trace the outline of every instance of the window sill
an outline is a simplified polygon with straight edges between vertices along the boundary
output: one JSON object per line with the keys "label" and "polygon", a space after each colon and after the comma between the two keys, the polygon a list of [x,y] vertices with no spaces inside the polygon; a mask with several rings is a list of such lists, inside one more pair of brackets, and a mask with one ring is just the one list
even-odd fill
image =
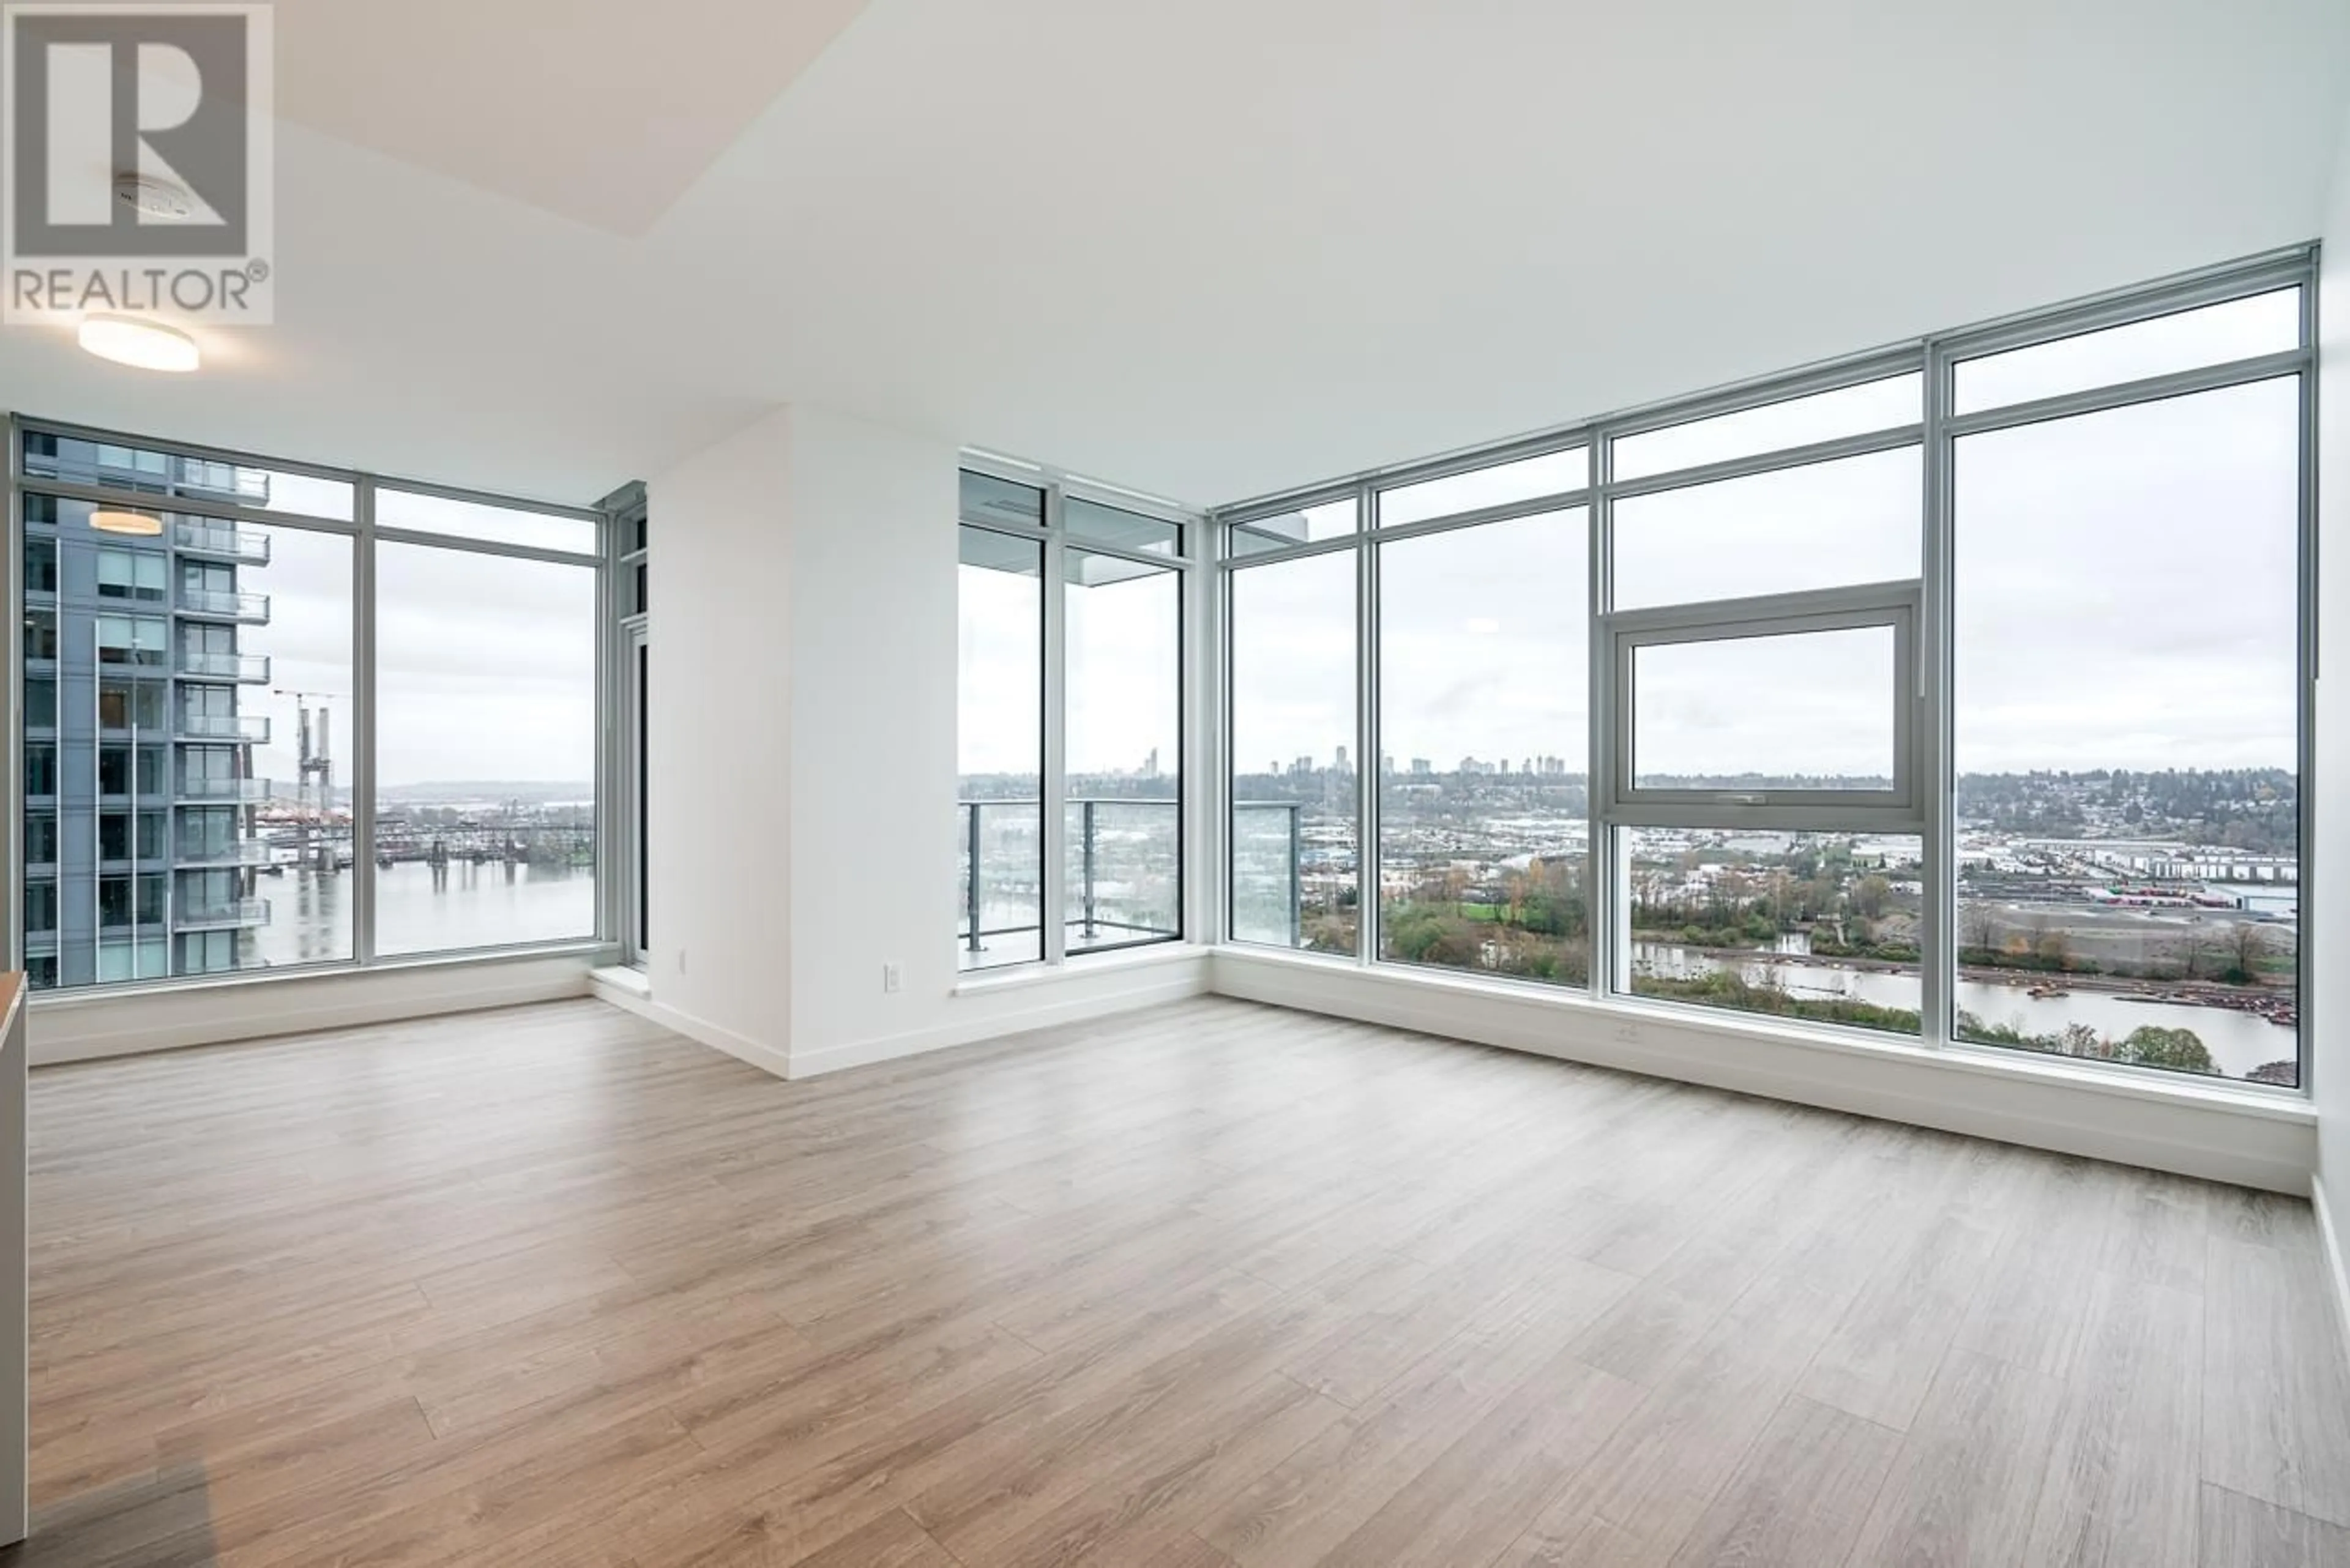
{"label": "window sill", "polygon": [[[1212,949],[1218,963],[1237,962],[1326,977],[1353,976],[1374,986],[1422,995],[1445,995],[1588,1019],[1596,1027],[1693,1034],[1721,1043],[1764,1041],[1816,1053],[1917,1064],[2011,1083],[2026,1081],[2152,1105],[2184,1105],[2313,1128],[2318,1116],[2306,1091],[2181,1078],[2174,1082],[2146,1069],[2106,1068],[1961,1043],[1938,1046],[1770,1019],[1717,1015],[1697,1008],[1638,999],[1604,999],[1528,982],[1441,973],[1386,963],[1363,965],[1345,957],[1293,952],[1243,944],[1224,944]],[[1644,1040],[1618,1033],[1615,1042],[1652,1051]]]}
{"label": "window sill", "polygon": [[1204,961],[1216,950],[1195,943],[1170,942],[1151,946],[1074,957],[1055,967],[1037,962],[987,971],[975,971],[960,977],[951,994],[957,996],[986,995],[1081,981],[1090,977]]}
{"label": "window sill", "polygon": [[173,997],[382,974],[466,971],[511,963],[571,957],[590,961],[589,966],[608,961],[618,951],[613,944],[592,939],[540,945],[380,959],[368,965],[347,962],[262,969],[230,974],[193,976],[31,992],[29,1005],[36,1013],[70,1012],[77,1009],[153,998]]}

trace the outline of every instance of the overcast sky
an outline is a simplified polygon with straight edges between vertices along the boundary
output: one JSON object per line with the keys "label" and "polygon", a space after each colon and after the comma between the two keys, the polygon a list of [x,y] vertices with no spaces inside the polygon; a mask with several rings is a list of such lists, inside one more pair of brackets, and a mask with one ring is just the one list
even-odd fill
{"label": "overcast sky", "polygon": [[[378,777],[383,786],[463,781],[589,783],[595,778],[597,617],[593,569],[387,542],[378,546]],[[272,657],[270,685],[242,689],[239,711],[272,717],[272,742],[255,752],[256,774],[289,784],[298,778],[297,690],[332,711],[336,782],[348,786],[352,777],[352,544],[346,536],[271,526],[272,559],[267,567],[240,566],[239,587],[272,597],[269,625],[239,628],[241,649]],[[468,509],[431,498],[405,497],[411,527],[441,508],[453,520]],[[294,496],[273,492],[281,504],[296,505]]]}

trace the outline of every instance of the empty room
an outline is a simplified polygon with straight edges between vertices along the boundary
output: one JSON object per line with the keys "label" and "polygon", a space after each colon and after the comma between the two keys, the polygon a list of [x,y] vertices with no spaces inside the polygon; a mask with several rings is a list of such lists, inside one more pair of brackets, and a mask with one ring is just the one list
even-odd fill
{"label": "empty room", "polygon": [[2350,6],[2338,0],[1705,0],[1647,8],[1564,0],[734,0],[43,4],[0,5],[0,404],[7,456],[0,767],[0,1568],[2350,1568]]}

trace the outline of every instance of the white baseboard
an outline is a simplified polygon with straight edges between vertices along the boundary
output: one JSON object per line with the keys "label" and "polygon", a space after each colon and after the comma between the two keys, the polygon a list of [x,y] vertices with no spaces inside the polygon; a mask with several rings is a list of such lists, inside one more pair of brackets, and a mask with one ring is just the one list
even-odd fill
{"label": "white baseboard", "polygon": [[463,960],[248,981],[210,982],[104,995],[59,994],[35,998],[28,1016],[29,1060],[35,1067],[370,1024],[588,995],[594,954]]}
{"label": "white baseboard", "polygon": [[2336,1324],[2343,1336],[2345,1353],[2350,1355],[2350,1265],[2346,1265],[2342,1236],[2327,1199],[2325,1187],[2321,1178],[2313,1174],[2310,1182],[2310,1196],[2320,1233],[2325,1265],[2335,1309]]}
{"label": "white baseboard", "polygon": [[950,1002],[950,1021],[926,1029],[790,1054],[790,1076],[803,1078],[997,1039],[1010,1034],[1093,1019],[1204,994],[1209,990],[1209,961],[1204,954],[1123,971],[1077,971],[1053,977],[1050,981],[991,994],[957,996]]}
{"label": "white baseboard", "polygon": [[2308,1193],[2316,1158],[2315,1116],[2306,1100],[2197,1085],[2177,1085],[2033,1058],[1994,1062],[1982,1055],[1835,1038],[1828,1033],[1684,1015],[1682,1010],[1604,1006],[1581,998],[1511,991],[1440,974],[1400,972],[1220,948],[1213,961],[1212,989],[1222,994],[2046,1149],[2298,1195]]}
{"label": "white baseboard", "polygon": [[754,1066],[779,1079],[792,1076],[787,1053],[647,997],[632,998],[608,993],[599,987],[598,994],[672,1031]]}

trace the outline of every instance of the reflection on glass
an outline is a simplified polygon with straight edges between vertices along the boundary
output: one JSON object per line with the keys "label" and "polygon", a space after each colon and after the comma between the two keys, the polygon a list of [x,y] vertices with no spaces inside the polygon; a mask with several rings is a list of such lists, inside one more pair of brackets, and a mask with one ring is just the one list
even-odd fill
{"label": "reflection on glass", "polygon": [[1617,440],[1613,446],[1614,478],[1630,480],[1918,423],[1922,420],[1922,374],[1910,373],[1668,427]]}
{"label": "reflection on glass", "polygon": [[1617,988],[1638,996],[1802,1022],[1844,1024],[1914,1036],[1921,1030],[1920,921],[1922,904],[1922,840],[1915,836],[1710,828],[1618,828],[1616,846],[1629,891],[1617,927],[1625,955]]}
{"label": "reflection on glass", "polygon": [[354,486],[347,480],[323,478],[212,458],[201,458],[28,430],[22,436],[23,465],[26,477],[49,478],[161,496],[182,496],[343,522],[354,520]]}
{"label": "reflection on glass", "polygon": [[1236,940],[1351,954],[1357,949],[1358,784],[1351,753],[1357,745],[1356,559],[1344,551],[1236,570],[1230,576],[1232,670],[1232,929]]}
{"label": "reflection on glass", "polygon": [[967,970],[1039,961],[1043,955],[1043,823],[1042,811],[1043,704],[1042,544],[969,526],[961,528],[958,585],[959,964]]}
{"label": "reflection on glass", "polygon": [[2299,1083],[2298,384],[2288,378],[1969,437],[1956,442],[1955,710],[1959,879],[1957,1033],[1986,1044],[2286,1085]]}
{"label": "reflection on glass", "polygon": [[1918,577],[1922,471],[1919,449],[1911,447],[1617,500],[1614,505],[1613,548],[1616,608],[1646,607],[1912,579]]}
{"label": "reflection on glass", "polygon": [[561,515],[484,501],[460,500],[380,486],[375,497],[376,524],[382,527],[585,555],[593,555],[599,549],[601,524],[593,519]]}
{"label": "reflection on glass", "polygon": [[1587,450],[1579,448],[1540,455],[1385,491],[1376,498],[1378,525],[1388,527],[1582,490],[1588,485],[1589,462]]}
{"label": "reflection on glass", "polygon": [[1134,512],[1068,495],[1063,502],[1064,526],[1073,538],[1118,549],[1172,558],[1180,556],[1182,531],[1179,524]]}
{"label": "reflection on glass", "polygon": [[1235,559],[1353,534],[1357,528],[1357,504],[1352,497],[1232,524],[1230,551]]}
{"label": "reflection on glass", "polygon": [[1565,983],[1588,982],[1587,795],[1588,514],[1582,508],[1401,540],[1380,545],[1380,885],[1381,958]]}
{"label": "reflection on glass", "polygon": [[1955,368],[1953,408],[1960,415],[2233,360],[2293,350],[2300,344],[2300,289],[2288,288],[1960,362]]}
{"label": "reflection on glass", "polygon": [[1069,953],[1180,938],[1180,573],[1071,547],[1064,551],[1065,597],[1066,949]]}
{"label": "reflection on glass", "polygon": [[403,954],[586,938],[595,936],[597,574],[589,567],[385,542],[377,546],[376,950]]}
{"label": "reflection on glass", "polygon": [[1640,645],[1632,649],[1631,763],[1634,787],[1644,789],[1745,789],[1888,790],[1894,787],[1897,755],[1897,639],[1891,627],[1876,626],[1834,630]]}

